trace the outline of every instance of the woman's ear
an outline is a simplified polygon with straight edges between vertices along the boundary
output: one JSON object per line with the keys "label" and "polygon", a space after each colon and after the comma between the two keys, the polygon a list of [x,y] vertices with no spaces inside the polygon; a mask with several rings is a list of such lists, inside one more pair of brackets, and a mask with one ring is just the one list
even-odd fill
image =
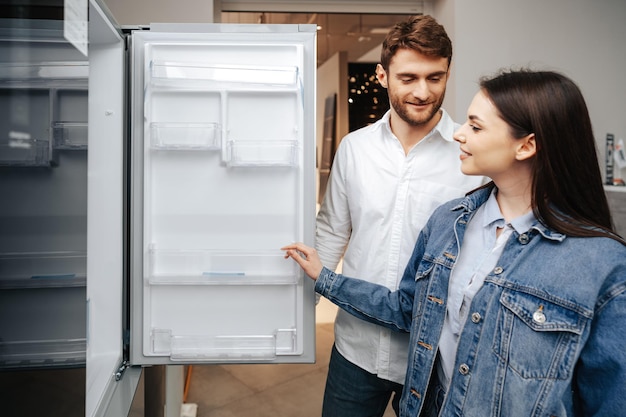
{"label": "woman's ear", "polygon": [[537,145],[535,136],[534,132],[522,138],[518,139],[519,143],[516,153],[516,159],[521,161],[526,160],[531,158],[536,155],[537,149]]}

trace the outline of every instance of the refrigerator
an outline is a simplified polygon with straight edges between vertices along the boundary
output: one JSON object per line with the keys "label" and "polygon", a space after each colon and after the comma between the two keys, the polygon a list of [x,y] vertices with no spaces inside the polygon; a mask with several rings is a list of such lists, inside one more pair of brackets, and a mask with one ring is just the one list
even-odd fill
{"label": "refrigerator", "polygon": [[[280,247],[295,240],[314,244],[315,194],[315,141],[316,25],[152,24],[147,27],[120,28],[100,0],[89,0],[88,53],[86,57],[58,37],[58,27],[52,42],[48,31],[26,27],[3,36],[24,46],[6,62],[0,62],[0,105],[6,115],[0,118],[0,187],[15,198],[1,205],[2,238],[0,242],[0,303],[5,314],[0,321],[0,366],[85,366],[86,416],[126,416],[143,368],[166,365],[311,363],[315,361],[315,297],[312,283],[291,259],[285,259]],[[27,120],[20,120],[22,104],[30,109]]]}

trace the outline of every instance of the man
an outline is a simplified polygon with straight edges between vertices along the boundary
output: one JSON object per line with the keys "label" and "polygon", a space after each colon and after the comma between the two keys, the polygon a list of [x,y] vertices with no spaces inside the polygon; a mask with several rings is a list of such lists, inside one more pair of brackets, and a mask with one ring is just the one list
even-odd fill
{"label": "man", "polygon": [[[457,126],[442,108],[452,58],[452,44],[443,27],[430,16],[417,16],[397,24],[390,32],[383,43],[380,62],[376,69],[378,81],[388,92],[391,108],[379,121],[349,134],[342,140],[335,156],[326,193],[317,219],[316,248],[324,265],[334,270],[343,256],[343,273],[396,289],[420,231],[435,208],[446,201],[462,195],[485,182],[485,178],[464,176],[460,169],[459,148],[452,137]],[[349,417],[382,416],[393,393],[392,406],[398,415],[398,405],[407,368],[409,334],[395,333],[376,325],[365,322],[339,310],[335,322],[335,344],[332,350],[323,403],[323,417]]]}

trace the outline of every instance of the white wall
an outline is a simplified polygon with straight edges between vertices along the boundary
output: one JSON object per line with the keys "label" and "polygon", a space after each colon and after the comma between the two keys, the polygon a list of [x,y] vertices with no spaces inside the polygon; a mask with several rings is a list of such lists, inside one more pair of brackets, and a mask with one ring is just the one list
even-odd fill
{"label": "white wall", "polygon": [[557,70],[572,78],[580,87],[586,99],[590,112],[600,155],[601,166],[604,167],[604,144],[606,133],[612,133],[626,140],[626,0],[435,0],[433,14],[446,28],[454,43],[453,74],[448,89],[445,107],[456,120],[462,121],[465,116],[466,109],[477,89],[477,81],[480,76],[492,74],[501,67],[526,67]]}
{"label": "white wall", "polygon": [[214,23],[214,16],[219,16],[219,11],[214,11],[214,4],[221,4],[219,0],[108,0],[104,0],[104,2],[120,25],[147,25],[151,23]]}
{"label": "white wall", "polygon": [[331,57],[317,69],[316,118],[316,130],[317,162],[321,162],[323,138],[324,134],[323,130],[325,109],[324,108],[326,98],[337,93],[335,135],[337,143],[347,134],[349,129],[348,104],[348,83],[347,77],[348,71],[347,52],[340,52],[335,54]]}

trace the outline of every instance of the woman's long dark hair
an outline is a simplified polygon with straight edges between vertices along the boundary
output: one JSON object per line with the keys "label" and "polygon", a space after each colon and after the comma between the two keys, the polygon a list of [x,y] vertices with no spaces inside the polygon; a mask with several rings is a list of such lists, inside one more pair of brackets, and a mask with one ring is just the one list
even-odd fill
{"label": "woman's long dark hair", "polygon": [[561,74],[550,71],[502,71],[495,77],[481,79],[480,86],[498,110],[500,116],[510,127],[512,135],[518,139],[534,133],[538,150],[532,161],[532,206],[535,217],[546,226],[565,235],[584,237],[600,236],[609,237],[626,244],[614,231],[610,211],[603,186],[592,128],[586,104],[581,92],[573,81]]}

